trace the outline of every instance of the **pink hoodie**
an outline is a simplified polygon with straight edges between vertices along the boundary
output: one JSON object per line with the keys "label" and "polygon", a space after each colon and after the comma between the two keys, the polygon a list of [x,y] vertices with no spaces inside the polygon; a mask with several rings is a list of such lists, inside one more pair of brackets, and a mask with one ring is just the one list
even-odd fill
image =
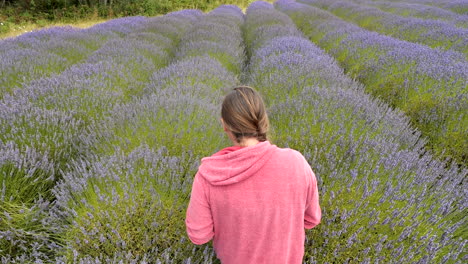
{"label": "pink hoodie", "polygon": [[193,183],[191,197],[186,216],[186,226],[189,239],[196,244],[203,244],[214,238],[214,248],[218,257],[223,264],[273,263],[284,264],[302,263],[304,253],[305,229],[310,229],[320,223],[321,215],[316,178],[305,158],[296,150],[279,148],[266,141],[250,147],[229,147],[203,159]]}

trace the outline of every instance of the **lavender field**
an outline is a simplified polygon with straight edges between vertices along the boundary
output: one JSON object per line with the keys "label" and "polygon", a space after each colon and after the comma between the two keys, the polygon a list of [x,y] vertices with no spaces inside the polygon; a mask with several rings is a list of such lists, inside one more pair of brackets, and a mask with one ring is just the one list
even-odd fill
{"label": "lavender field", "polygon": [[2,263],[219,263],[210,243],[200,246],[192,245],[185,232],[185,215],[193,178],[201,159],[230,144],[219,123],[220,107],[224,95],[235,85],[247,84],[256,88],[265,99],[272,126],[270,141],[279,146],[297,149],[304,154],[317,176],[323,213],[322,223],[307,232],[304,263],[466,263],[468,235],[468,50],[466,2],[450,0],[386,1],[279,0],[273,4],[261,1],[253,2],[244,13],[237,6],[223,5],[206,14],[196,10],[183,10],[156,17],[129,17],[116,19],[85,29],[66,27],[51,28],[0,41],[0,259]]}

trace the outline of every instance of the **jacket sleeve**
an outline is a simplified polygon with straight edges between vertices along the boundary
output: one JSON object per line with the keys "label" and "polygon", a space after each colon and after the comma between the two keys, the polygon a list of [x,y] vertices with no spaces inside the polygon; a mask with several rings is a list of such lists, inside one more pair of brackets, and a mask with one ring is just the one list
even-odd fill
{"label": "jacket sleeve", "polygon": [[320,223],[321,219],[321,209],[319,203],[319,195],[318,191],[317,182],[315,175],[309,165],[306,161],[306,175],[308,184],[307,197],[305,213],[304,221],[304,225],[306,229],[310,229],[314,227]]}
{"label": "jacket sleeve", "polygon": [[194,179],[190,200],[186,214],[186,218],[185,222],[188,236],[193,243],[199,245],[209,242],[213,238],[214,234],[213,223],[211,211],[207,196],[208,187],[206,182],[201,175],[197,173]]}

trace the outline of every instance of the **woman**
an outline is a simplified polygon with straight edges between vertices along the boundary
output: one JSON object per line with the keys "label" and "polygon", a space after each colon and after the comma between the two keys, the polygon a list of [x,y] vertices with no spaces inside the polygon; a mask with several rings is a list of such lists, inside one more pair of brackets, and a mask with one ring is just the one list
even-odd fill
{"label": "woman", "polygon": [[222,263],[258,264],[265,263],[271,264],[278,263],[284,264],[301,263],[304,253],[305,229],[310,229],[320,223],[321,215],[316,178],[305,158],[295,150],[275,147],[266,139],[269,123],[265,107],[260,95],[250,87],[243,86],[236,88],[226,96],[222,104],[221,119],[224,130],[235,146],[226,148],[209,157],[203,158],[193,183],[190,201],[186,215],[186,226],[189,239],[196,244],[204,244],[212,239],[216,254]]}

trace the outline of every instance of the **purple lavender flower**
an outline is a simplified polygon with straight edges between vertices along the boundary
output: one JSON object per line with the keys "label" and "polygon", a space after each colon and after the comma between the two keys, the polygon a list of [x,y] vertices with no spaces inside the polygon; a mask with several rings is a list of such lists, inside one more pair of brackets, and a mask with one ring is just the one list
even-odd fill
{"label": "purple lavender flower", "polygon": [[428,19],[433,19],[445,21],[457,26],[467,28],[468,26],[468,15],[460,15],[455,13],[448,10],[443,9],[439,7],[415,3],[393,2],[373,2],[365,0],[366,1],[357,1],[363,4],[375,6],[379,8],[384,11],[393,13],[405,16],[416,17]]}
{"label": "purple lavender flower", "polygon": [[[448,23],[430,19],[423,19],[399,16],[382,11],[375,7],[355,3],[347,1],[338,1],[319,1],[319,6],[326,9],[344,19],[358,24],[358,25],[367,29],[390,35],[397,38],[418,43],[425,44],[432,47],[440,47],[444,49],[449,49],[461,52],[468,56],[468,30],[456,27]],[[311,4],[316,4],[317,1],[312,1]],[[368,23],[371,19],[372,23]],[[302,1],[307,3],[307,0]]]}
{"label": "purple lavender flower", "polygon": [[[347,73],[365,84],[368,91],[406,112],[411,118],[413,123],[421,129],[424,136],[429,138],[430,146],[435,152],[463,163],[466,156],[466,141],[461,139],[468,132],[465,128],[468,121],[463,109],[467,109],[466,98],[466,87],[468,83],[468,65],[463,55],[456,52],[433,49],[426,46],[399,40],[373,32],[368,31],[342,20],[323,10],[299,3],[287,1],[278,1],[277,7],[292,16],[304,32],[319,45],[339,59],[342,67],[346,69]],[[325,4],[314,0],[313,4]]]}
{"label": "purple lavender flower", "polygon": [[[253,48],[250,68],[250,82],[265,95],[272,123],[275,127],[275,141],[279,144],[293,146],[307,156],[318,178],[324,217],[320,226],[308,236],[306,251],[318,259],[311,259],[310,263],[324,259],[345,263],[348,252],[365,252],[361,257],[369,263],[380,261],[388,262],[396,256],[409,262],[416,257],[426,257],[423,261],[427,263],[442,256],[450,248],[455,249],[463,244],[466,238],[448,240],[441,232],[432,233],[421,226],[432,226],[436,223],[451,223],[453,219],[444,217],[449,210],[459,225],[466,198],[462,186],[455,187],[455,183],[462,184],[468,170],[457,171],[457,167],[439,161],[427,153],[423,153],[424,141],[402,113],[364,93],[360,85],[347,77],[330,56],[306,40],[299,37],[274,35],[257,48]],[[314,12],[305,17],[295,18],[292,13],[294,6],[292,2],[283,2],[276,5],[299,21],[317,17]],[[435,249],[433,241],[443,242],[445,246]],[[301,5],[296,14],[308,9]],[[321,18],[327,18],[326,14],[317,12]],[[352,33],[355,27],[347,27],[347,31]],[[246,23],[248,26],[250,17],[247,11]],[[458,260],[454,253],[451,260]],[[436,212],[428,208],[439,208]],[[400,256],[403,249],[406,256]],[[246,28],[253,31],[256,27]],[[254,15],[261,16],[260,11]]]}

